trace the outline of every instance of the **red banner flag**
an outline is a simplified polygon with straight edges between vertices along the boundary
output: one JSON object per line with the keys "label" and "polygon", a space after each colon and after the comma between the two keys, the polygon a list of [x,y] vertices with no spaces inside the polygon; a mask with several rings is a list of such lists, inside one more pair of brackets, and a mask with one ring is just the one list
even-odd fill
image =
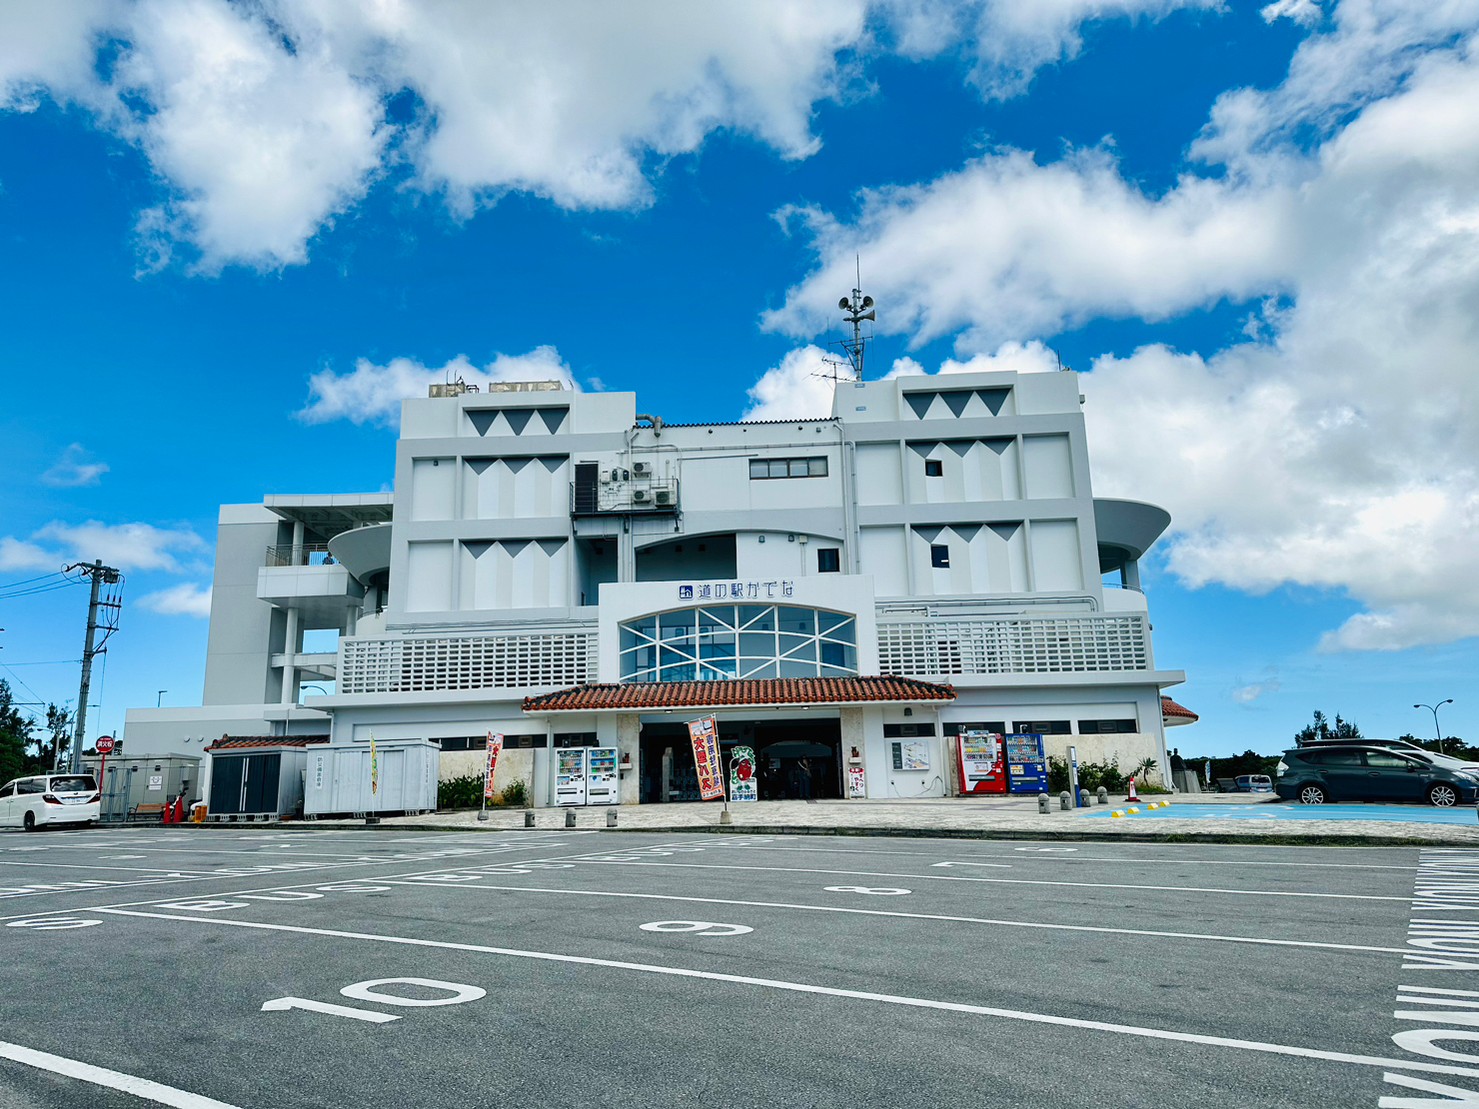
{"label": "red banner flag", "polygon": [[688,722],[693,751],[701,800],[706,801],[723,798],[725,794],[721,771],[717,725],[713,717]]}
{"label": "red banner flag", "polygon": [[500,734],[495,735],[490,732],[487,737],[486,748],[486,758],[484,792],[484,801],[492,802],[494,795],[494,778],[497,760],[503,745],[504,736]]}

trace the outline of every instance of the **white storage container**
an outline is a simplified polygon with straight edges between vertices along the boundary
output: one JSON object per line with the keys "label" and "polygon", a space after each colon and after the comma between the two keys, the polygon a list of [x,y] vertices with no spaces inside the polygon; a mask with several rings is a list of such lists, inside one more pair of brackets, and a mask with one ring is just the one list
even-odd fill
{"label": "white storage container", "polygon": [[310,817],[336,815],[378,814],[409,814],[436,811],[441,747],[433,740],[377,740],[378,790],[372,794],[370,748],[368,741],[338,742],[311,748],[308,753],[304,797],[304,815]]}

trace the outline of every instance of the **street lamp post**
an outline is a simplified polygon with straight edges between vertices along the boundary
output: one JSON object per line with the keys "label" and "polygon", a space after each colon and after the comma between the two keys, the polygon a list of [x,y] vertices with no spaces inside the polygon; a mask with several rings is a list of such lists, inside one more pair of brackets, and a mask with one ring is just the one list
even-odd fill
{"label": "street lamp post", "polygon": [[1428,708],[1433,714],[1440,754],[1444,753],[1444,749],[1442,733],[1438,718],[1438,709],[1444,705],[1453,703],[1453,699],[1449,698],[1439,702],[1437,705],[1421,704],[1414,704],[1413,708]]}
{"label": "street lamp post", "polygon": [[157,694],[156,707],[159,708],[162,704],[162,696],[169,690],[159,690]]}
{"label": "street lamp post", "polygon": [[328,696],[328,690],[323,686],[312,683],[301,683],[299,690],[299,703],[302,704],[305,691],[311,689],[318,691],[321,695]]}

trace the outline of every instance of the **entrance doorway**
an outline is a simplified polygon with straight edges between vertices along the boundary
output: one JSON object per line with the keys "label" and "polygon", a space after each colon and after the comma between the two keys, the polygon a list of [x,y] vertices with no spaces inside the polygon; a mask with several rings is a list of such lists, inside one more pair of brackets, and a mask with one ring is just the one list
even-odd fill
{"label": "entrance doorway", "polygon": [[[736,746],[748,746],[755,750],[759,800],[836,800],[845,796],[842,775],[840,720],[836,718],[803,718],[791,720],[745,721],[719,721],[721,761],[727,775],[730,751]],[[640,804],[700,800],[691,744],[686,724],[644,723],[640,737]]]}

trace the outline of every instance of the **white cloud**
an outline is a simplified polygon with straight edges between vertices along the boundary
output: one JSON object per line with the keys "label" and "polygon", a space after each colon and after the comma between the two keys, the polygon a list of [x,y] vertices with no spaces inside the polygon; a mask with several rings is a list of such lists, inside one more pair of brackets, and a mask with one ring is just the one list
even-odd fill
{"label": "white cloud", "polygon": [[310,400],[296,415],[306,423],[317,424],[344,418],[355,424],[393,428],[399,425],[401,400],[428,396],[428,386],[460,380],[484,390],[492,382],[531,381],[561,381],[569,388],[575,388],[572,375],[554,347],[543,346],[522,355],[499,355],[488,365],[480,369],[460,355],[439,368],[427,367],[409,358],[396,358],[382,366],[361,358],[353,371],[340,375],[327,368],[312,375],[309,381]]}
{"label": "white cloud", "polygon": [[978,61],[973,79],[987,97],[1004,98],[1024,93],[1038,69],[1074,58],[1083,47],[1082,28],[1087,24],[1119,19],[1162,18],[1179,9],[1220,9],[1222,0],[1031,0],[989,0],[976,6],[979,12],[970,38]]}
{"label": "white cloud", "polygon": [[0,537],[0,570],[59,570],[66,559],[36,544],[27,542],[8,536]]}
{"label": "white cloud", "polygon": [[142,215],[139,228],[164,258],[171,239],[185,239],[197,245],[208,269],[226,262],[245,262],[267,268],[305,261],[307,242],[325,222],[360,198],[379,162],[383,140],[381,97],[338,66],[320,37],[298,34],[290,52],[269,25],[246,9],[210,0],[154,0],[131,9],[130,43],[117,68],[112,91],[148,102],[148,112],[127,110],[124,98],[115,102],[111,114],[115,128],[141,145],[156,170],[173,185],[173,197]]}
{"label": "white cloud", "polygon": [[94,486],[99,484],[101,476],[111,468],[105,463],[89,461],[89,454],[80,443],[72,443],[65,450],[57,462],[41,476],[41,481],[49,486],[66,487]]}
{"label": "white cloud", "polygon": [[1258,300],[1246,341],[1198,354],[1153,347],[1098,359],[1082,379],[1097,494],[1149,499],[1172,510],[1174,531],[1165,548],[1171,570],[1191,585],[1217,583],[1260,593],[1290,583],[1349,595],[1363,610],[1321,638],[1322,650],[1393,650],[1473,636],[1479,628],[1472,551],[1479,547],[1479,380],[1472,372],[1479,322],[1479,2],[1342,4],[1296,54],[1287,80],[1276,89],[1222,97],[1195,153],[1223,164],[1221,176],[1184,179],[1154,197],[1124,178],[1106,151],[1073,154],[1046,166],[1016,151],[992,153],[934,182],[863,195],[855,221],[816,211],[800,213],[819,263],[767,323],[803,336],[829,325],[837,296],[851,287],[855,252],[878,304],[879,329],[902,332],[917,343],[953,333],[963,363],[1013,337],[1045,335],[1097,316],[1163,319],[1224,298]]}
{"label": "white cloud", "polygon": [[962,353],[982,350],[1021,335],[1050,333],[1097,316],[1163,318],[1228,297],[1245,298],[1286,281],[1287,265],[1280,247],[1292,235],[1292,194],[1286,189],[1257,191],[1188,176],[1162,197],[1149,197],[1121,175],[1107,150],[1081,151],[1052,164],[1040,164],[1026,152],[1011,150],[988,155],[925,185],[865,191],[857,221],[848,224],[815,208],[782,213],[809,233],[820,264],[763,323],[792,335],[814,334],[835,320],[837,297],[851,287],[858,262],[878,303],[881,330],[909,333],[917,344],[956,332]]}
{"label": "white cloud", "polygon": [[201,587],[188,583],[181,583],[169,588],[143,595],[138,599],[137,604],[144,609],[166,615],[183,615],[209,619],[212,592],[210,587]]}
{"label": "white cloud", "polygon": [[[206,544],[193,532],[187,529],[163,529],[141,523],[109,525],[94,520],[75,525],[55,521],[37,530],[30,539],[51,545],[50,565],[66,562],[90,562],[100,559],[107,565],[123,570],[157,570],[176,573],[183,571],[179,558],[207,550]],[[0,545],[12,541],[0,539]],[[37,543],[34,550],[44,549]],[[31,543],[20,547],[34,547]]]}
{"label": "white cloud", "polygon": [[1240,705],[1250,705],[1266,695],[1277,693],[1281,688],[1281,681],[1275,676],[1269,676],[1263,680],[1234,688],[1231,694],[1233,700]]}
{"label": "white cloud", "polygon": [[117,0],[69,0],[65,4],[48,0],[9,0],[0,6],[0,109],[30,110],[48,88],[65,97],[80,95],[92,85],[98,34],[123,10]]}
{"label": "white cloud", "polygon": [[653,201],[652,179],[667,159],[694,152],[717,130],[749,135],[787,159],[805,158],[821,145],[812,125],[816,105],[866,86],[857,80],[867,63],[892,49],[914,59],[959,50],[974,60],[970,78],[991,98],[1021,92],[1039,67],[1071,58],[1082,48],[1081,26],[1101,20],[1164,16],[1179,8],[1215,8],[1216,0],[970,0],[761,0],[723,6],[659,0],[634,5],[406,0],[347,5],[336,0],[73,0],[64,4],[19,0],[0,7],[0,108],[25,109],[43,94],[78,105],[146,154],[166,193],[137,220],[147,268],[168,265],[179,242],[189,243],[201,270],[242,263],[268,269],[304,262],[312,237],[386,175],[442,196],[463,216],[511,191],[532,193],[567,208],[633,208]]}

